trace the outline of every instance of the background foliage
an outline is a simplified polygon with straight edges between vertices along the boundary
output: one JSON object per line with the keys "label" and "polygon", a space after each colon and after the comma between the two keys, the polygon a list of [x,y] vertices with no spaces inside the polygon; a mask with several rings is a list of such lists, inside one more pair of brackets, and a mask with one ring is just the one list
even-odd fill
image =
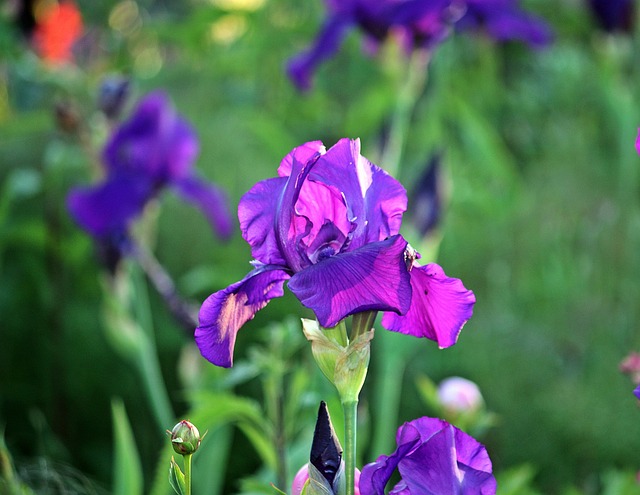
{"label": "background foliage", "polygon": [[[361,458],[367,462],[392,448],[393,440],[380,451],[372,441],[384,390],[384,371],[402,378],[399,422],[431,413],[417,393],[417,380],[425,374],[435,381],[457,374],[476,381],[499,422],[483,436],[497,472],[504,473],[503,493],[583,493],[634,493],[633,473],[639,467],[640,416],[630,381],[618,371],[618,363],[640,344],[640,162],[633,146],[640,118],[639,36],[607,35],[598,30],[582,1],[528,1],[527,5],[552,23],[557,39],[547,50],[533,51],[519,45],[498,45],[480,36],[454,36],[434,53],[427,89],[417,105],[398,178],[410,189],[434,151],[443,154],[450,200],[441,224],[438,262],[477,294],[475,313],[455,347],[439,352],[435,345],[379,331],[373,344],[374,360],[364,392]],[[52,479],[83,493],[110,493],[114,488],[114,435],[126,436],[127,426],[113,427],[112,416],[129,419],[146,491],[156,490],[166,471],[157,454],[168,446],[164,431],[156,424],[135,363],[118,350],[105,308],[104,275],[88,236],[73,224],[63,202],[70,187],[96,176],[87,149],[98,150],[108,131],[96,108],[96,94],[103,76],[120,73],[132,78],[133,100],[154,88],[164,88],[198,132],[202,148],[197,165],[202,175],[226,187],[234,210],[241,195],[257,181],[274,175],[280,159],[295,145],[320,138],[328,145],[345,136],[362,138],[363,154],[378,164],[380,146],[405,73],[391,46],[374,59],[363,55],[358,34],[352,33],[339,55],[321,67],[313,91],[300,95],[283,74],[284,61],[308,44],[322,21],[322,2],[289,0],[94,1],[78,1],[87,30],[77,49],[77,65],[58,70],[44,66],[6,18],[0,30],[0,410],[6,444],[21,478],[41,493],[57,493]],[[207,365],[142,276],[132,268],[139,298],[149,298],[155,346],[173,410],[211,433],[202,445],[200,493],[265,493],[265,481],[274,481],[278,453],[274,390],[286,393],[285,423],[290,441],[288,477],[304,462],[319,398],[336,400],[313,364],[295,318],[305,313],[291,295],[274,301],[241,331],[236,352],[239,363],[231,372]],[[237,229],[230,244],[219,243],[199,213],[167,194],[153,215],[155,253],[185,296],[196,302],[244,276],[251,256]],[[54,104],[70,105],[82,118],[85,140],[61,130],[54,117]]]}

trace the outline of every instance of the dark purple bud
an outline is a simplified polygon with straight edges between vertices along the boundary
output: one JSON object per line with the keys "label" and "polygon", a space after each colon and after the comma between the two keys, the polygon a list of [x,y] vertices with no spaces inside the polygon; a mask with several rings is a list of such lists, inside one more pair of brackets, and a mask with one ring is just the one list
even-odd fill
{"label": "dark purple bud", "polygon": [[616,32],[616,31],[629,33],[633,30],[635,15],[635,4],[634,0],[589,0],[589,5],[594,16],[600,27],[607,32]]}
{"label": "dark purple bud", "polygon": [[113,76],[105,78],[101,83],[98,94],[98,108],[110,119],[117,119],[126,103],[130,90],[130,81],[122,77]]}
{"label": "dark purple bud", "polygon": [[432,157],[424,170],[417,183],[412,195],[412,202],[413,206],[411,209],[414,226],[423,238],[436,227],[440,220],[442,212],[441,171],[441,155],[438,153]]}
{"label": "dark purple bud", "polygon": [[319,408],[310,457],[311,464],[321,473],[331,486],[333,486],[334,480],[341,464],[342,458],[342,448],[336,435],[332,425],[326,403],[322,401]]}

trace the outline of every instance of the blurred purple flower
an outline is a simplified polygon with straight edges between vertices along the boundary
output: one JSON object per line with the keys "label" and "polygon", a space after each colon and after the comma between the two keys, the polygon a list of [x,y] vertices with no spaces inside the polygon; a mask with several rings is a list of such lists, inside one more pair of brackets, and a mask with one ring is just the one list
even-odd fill
{"label": "blurred purple flower", "polygon": [[312,46],[290,60],[287,69],[289,76],[300,90],[310,89],[313,75],[318,66],[337,52],[343,39],[350,28],[357,26],[364,32],[368,40],[375,46],[391,34],[399,37],[407,52],[417,48],[432,49],[447,37],[453,25],[460,30],[481,28],[498,41],[520,40],[536,47],[543,46],[552,40],[550,27],[542,20],[521,10],[517,0],[325,0],[329,12],[326,21]]}
{"label": "blurred purple flower", "polygon": [[542,47],[551,42],[553,37],[550,27],[541,19],[523,11],[518,5],[518,0],[466,0],[467,10],[460,20],[456,23],[456,27],[461,30],[474,29],[484,29],[488,35],[500,42],[509,41],[520,41],[528,44],[533,47]]}
{"label": "blurred purple flower", "polygon": [[396,436],[397,450],[389,456],[382,455],[374,462],[363,467],[359,485],[361,494],[372,495],[384,495],[386,486],[397,467],[401,478],[390,493],[400,495],[435,495],[450,494],[473,495],[493,495],[496,491],[496,482],[492,472],[492,464],[485,447],[470,436],[443,420],[425,417],[404,424],[399,429]]}
{"label": "blurred purple flower", "polygon": [[111,244],[116,240],[126,240],[129,225],[142,211],[147,202],[153,198],[163,189],[169,187],[176,191],[182,198],[200,208],[219,235],[225,237],[230,235],[232,226],[224,192],[216,186],[205,182],[196,177],[192,165],[198,153],[198,141],[194,131],[185,119],[179,116],[165,94],[161,92],[152,92],[140,101],[129,120],[120,125],[114,132],[103,151],[103,160],[106,170],[105,180],[95,186],[74,188],[67,197],[67,205],[76,222],[102,243]]}
{"label": "blurred purple flower", "polygon": [[594,16],[601,28],[608,32],[613,32],[617,31],[632,32],[635,19],[635,0],[589,0],[589,5]]}
{"label": "blurred purple flower", "polygon": [[460,8],[460,0],[325,0],[329,12],[326,21],[312,46],[291,60],[287,68],[289,76],[299,89],[305,90],[310,88],[313,74],[320,63],[332,57],[338,50],[349,29],[359,27],[364,33],[368,42],[376,46],[391,34],[398,36],[407,51],[420,47],[431,48],[446,38]]}
{"label": "blurred purple flower", "polygon": [[201,307],[195,338],[203,356],[216,365],[227,367],[232,365],[235,341],[238,330],[273,298],[283,296],[283,283],[288,280],[288,287],[306,307],[312,309],[323,327],[331,327],[347,316],[364,311],[386,311],[381,323],[387,329],[437,341],[441,348],[454,345],[464,323],[471,317],[475,296],[457,279],[447,277],[437,264],[421,266],[415,261],[419,256],[398,233],[407,203],[406,192],[400,183],[361,155],[359,140],[343,139],[327,151],[319,140],[295,148],[282,160],[276,177],[258,183],[241,198],[238,211],[242,235],[252,248],[254,269],[242,280],[210,296]]}
{"label": "blurred purple flower", "polygon": [[634,389],[634,394],[640,401],[640,385]]}

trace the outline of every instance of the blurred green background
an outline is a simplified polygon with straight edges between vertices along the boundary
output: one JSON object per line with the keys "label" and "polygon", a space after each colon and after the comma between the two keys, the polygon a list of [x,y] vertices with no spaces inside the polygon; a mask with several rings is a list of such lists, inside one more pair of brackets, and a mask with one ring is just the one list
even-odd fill
{"label": "blurred green background", "polygon": [[[499,45],[480,35],[454,35],[435,51],[426,89],[416,107],[398,177],[410,190],[433,152],[442,152],[449,200],[441,222],[438,263],[476,293],[477,305],[456,346],[440,351],[434,343],[378,331],[372,350],[374,357],[362,400],[361,464],[381,455],[369,442],[383,388],[380,370],[389,362],[402,381],[399,422],[431,413],[417,394],[416,379],[427,374],[434,382],[456,374],[476,381],[499,422],[482,436],[498,474],[520,468],[528,486],[512,493],[640,493],[640,486],[626,483],[640,467],[640,415],[630,379],[619,372],[619,362],[640,345],[640,160],[633,146],[640,121],[640,39],[637,33],[610,35],[598,30],[584,2],[537,0],[523,3],[550,22],[557,36],[552,46],[536,52],[518,44]],[[296,145],[320,138],[328,147],[344,136],[361,138],[363,155],[378,164],[382,138],[404,77],[403,66],[390,50],[372,59],[362,52],[360,34],[353,32],[338,55],[320,67],[313,90],[301,95],[283,73],[285,61],[310,43],[325,13],[321,1],[276,0],[78,1],[86,32],[76,48],[76,65],[50,69],[37,58],[6,15],[0,28],[0,426],[19,475],[32,484],[48,470],[81,486],[76,493],[113,493],[114,452],[111,400],[122,398],[140,456],[145,490],[150,490],[166,435],[156,424],[136,367],[115,349],[105,328],[103,274],[90,238],[73,224],[63,202],[72,185],[91,182],[94,173],[87,149],[98,150],[108,131],[95,106],[100,80],[113,73],[131,77],[133,102],[149,90],[163,88],[197,131],[202,149],[196,165],[202,175],[227,189],[232,209],[255,182],[275,175],[280,159]],[[187,391],[219,388],[265,405],[260,373],[278,351],[300,409],[301,452],[293,457],[302,463],[319,398],[333,393],[316,370],[294,318],[289,337],[278,341],[272,324],[307,314],[290,294],[266,307],[239,333],[234,371],[218,370],[194,355],[191,339],[172,318],[153,289],[148,288],[158,359],[177,418],[194,408]],[[219,242],[200,213],[165,194],[157,218],[154,251],[184,296],[196,302],[246,275],[251,253],[237,230],[229,244]],[[221,493],[250,493],[255,489],[238,481],[259,471],[265,464],[250,435],[231,426],[227,431],[227,459],[217,461]],[[86,132],[84,141],[60,128],[53,114],[56,103],[75,109]],[[390,356],[398,348],[402,363]]]}

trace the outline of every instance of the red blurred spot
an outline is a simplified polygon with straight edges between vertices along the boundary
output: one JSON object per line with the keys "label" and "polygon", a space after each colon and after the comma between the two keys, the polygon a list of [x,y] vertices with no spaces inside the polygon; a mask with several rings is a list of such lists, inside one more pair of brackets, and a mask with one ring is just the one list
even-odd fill
{"label": "red blurred spot", "polygon": [[83,30],[82,15],[72,1],[64,1],[47,7],[37,18],[37,25],[33,37],[35,49],[43,60],[53,65],[58,65],[72,60],[72,49],[73,45],[81,35]]}

